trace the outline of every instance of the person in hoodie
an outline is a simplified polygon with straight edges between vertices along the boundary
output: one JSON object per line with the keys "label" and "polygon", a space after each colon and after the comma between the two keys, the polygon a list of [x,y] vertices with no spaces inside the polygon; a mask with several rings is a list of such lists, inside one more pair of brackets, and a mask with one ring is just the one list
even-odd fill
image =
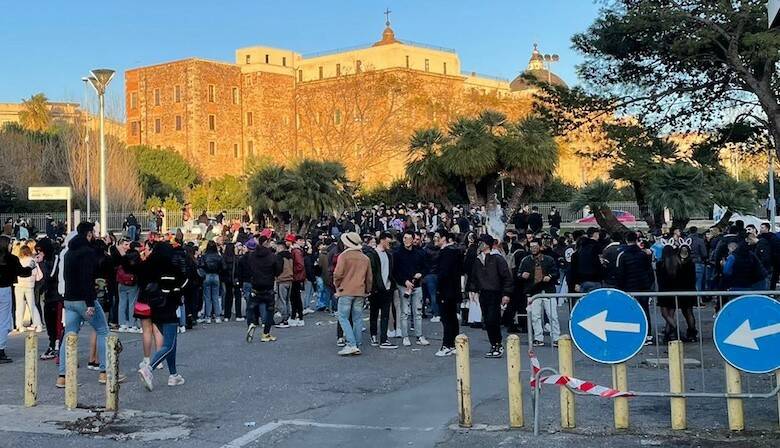
{"label": "person in hoodie", "polygon": [[[71,239],[68,245],[68,250],[64,255],[63,275],[64,279],[64,296],[65,334],[72,333],[78,334],[81,328],[81,324],[86,321],[93,327],[97,336],[97,351],[100,374],[98,380],[103,385],[106,381],[106,339],[109,331],[104,311],[100,303],[96,299],[95,281],[98,277],[99,271],[99,255],[91,245],[94,238],[94,224],[87,222],[82,222],[77,227],[77,235]],[[59,358],[58,375],[56,387],[65,388],[66,351],[61,343]]]}
{"label": "person in hoodie", "polygon": [[257,248],[245,254],[242,269],[243,280],[251,284],[250,292],[246,299],[246,314],[248,326],[246,334],[246,342],[251,343],[254,337],[254,333],[259,324],[259,317],[262,316],[263,328],[261,342],[274,342],[277,338],[271,335],[271,329],[274,323],[274,311],[275,307],[274,290],[274,279],[281,274],[283,269],[283,262],[270,248],[270,241],[268,236],[262,235],[256,239]]}
{"label": "person in hoodie", "polygon": [[0,364],[4,364],[12,362],[5,352],[7,344],[7,338],[12,326],[12,287],[17,281],[19,277],[30,277],[32,273],[32,268],[28,267],[23,267],[16,256],[12,254],[9,248],[11,241],[8,236],[2,235],[0,238]]}

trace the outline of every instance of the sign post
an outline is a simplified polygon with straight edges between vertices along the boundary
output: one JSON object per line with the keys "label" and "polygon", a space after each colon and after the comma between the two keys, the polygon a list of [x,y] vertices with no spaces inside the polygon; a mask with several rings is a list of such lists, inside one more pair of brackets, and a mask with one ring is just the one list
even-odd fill
{"label": "sign post", "polygon": [[71,232],[73,228],[72,217],[72,189],[69,187],[28,187],[28,200],[65,200],[67,209],[67,231]]}

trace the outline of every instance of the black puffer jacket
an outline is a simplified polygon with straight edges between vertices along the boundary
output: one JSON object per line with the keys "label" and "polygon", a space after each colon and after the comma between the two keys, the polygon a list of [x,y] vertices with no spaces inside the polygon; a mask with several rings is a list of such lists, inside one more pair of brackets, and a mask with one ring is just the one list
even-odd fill
{"label": "black puffer jacket", "polygon": [[630,292],[651,291],[653,288],[655,280],[652,265],[651,256],[646,253],[637,245],[633,244],[626,246],[624,250],[618,255],[616,263],[617,273],[616,279],[618,288],[624,291]]}
{"label": "black puffer jacket", "polygon": [[95,280],[98,274],[100,257],[85,236],[77,236],[70,241],[64,262],[64,274],[65,288],[64,301],[85,301],[88,307],[94,307],[96,297]]}
{"label": "black puffer jacket", "polygon": [[261,291],[264,290],[272,290],[274,285],[274,280],[282,271],[283,266],[281,258],[277,257],[275,253],[265,246],[261,246],[252,254],[248,255],[247,260],[250,279],[253,289]]}
{"label": "black puffer jacket", "polygon": [[572,257],[570,272],[571,280],[571,285],[580,285],[585,282],[599,282],[603,280],[604,274],[599,256],[601,249],[599,242],[589,238],[583,238],[580,242],[579,247]]}

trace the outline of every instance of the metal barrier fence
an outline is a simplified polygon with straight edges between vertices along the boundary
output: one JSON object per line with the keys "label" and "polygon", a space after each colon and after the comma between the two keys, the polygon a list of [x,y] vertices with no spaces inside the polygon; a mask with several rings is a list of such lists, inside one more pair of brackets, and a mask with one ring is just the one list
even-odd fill
{"label": "metal barrier fence", "polygon": [[[739,371],[724,361],[725,368],[726,392],[708,392],[706,368],[705,346],[712,342],[711,334],[705,337],[705,322],[713,321],[703,314],[702,296],[715,297],[722,310],[724,299],[747,295],[779,296],[780,291],[675,291],[671,292],[631,292],[625,293],[634,298],[651,298],[649,325],[656,357],[655,361],[656,381],[659,386],[669,380],[669,387],[662,387],[670,391],[632,391],[633,397],[657,397],[670,398],[672,429],[686,429],[684,399],[693,398],[722,398],[727,400],[729,428],[734,431],[744,430],[744,420],[742,406],[742,399],[767,399],[776,397],[780,400],[780,372],[776,372],[776,385],[768,392],[752,393],[755,375],[745,374],[747,393],[742,393],[742,375]],[[699,331],[697,344],[698,354],[699,381],[686,384],[683,375],[685,360],[681,340],[679,313],[675,312],[676,340],[669,342],[669,377],[662,372],[662,363],[658,324],[665,324],[665,320],[659,317],[657,301],[658,297],[675,297],[675,311],[680,309],[679,298],[688,297],[696,300],[696,320]],[[534,434],[539,434],[539,396],[541,389],[539,378],[543,372],[570,376],[574,376],[571,348],[571,338],[562,335],[563,344],[559,345],[559,371],[548,367],[534,373]],[[534,301],[545,299],[566,299],[569,317],[576,300],[587,295],[587,293],[542,293],[529,297],[527,318],[528,330],[528,352],[532,353],[534,336],[530,309]],[[582,394],[566,386],[561,389],[561,427],[575,427],[574,395]],[[626,369],[627,362],[613,365],[611,382],[616,389],[628,392],[628,374],[619,372]],[[618,406],[618,401],[626,398],[615,398],[615,429],[628,428],[628,404]],[[568,347],[569,353],[565,353],[564,345]],[[695,390],[698,392],[683,392],[686,390]],[[778,412],[780,417],[780,401]]]}

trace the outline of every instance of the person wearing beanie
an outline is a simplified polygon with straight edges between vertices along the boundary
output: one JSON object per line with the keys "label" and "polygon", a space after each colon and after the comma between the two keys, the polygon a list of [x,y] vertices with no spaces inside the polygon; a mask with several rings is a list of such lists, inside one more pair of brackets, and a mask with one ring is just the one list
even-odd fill
{"label": "person wearing beanie", "polygon": [[339,256],[333,275],[335,290],[335,295],[338,299],[338,318],[346,340],[346,345],[337,353],[342,356],[353,355],[360,355],[363,319],[362,314],[364,301],[372,289],[372,272],[369,259],[362,251],[362,241],[359,235],[354,232],[342,233],[340,239],[345,249]]}

